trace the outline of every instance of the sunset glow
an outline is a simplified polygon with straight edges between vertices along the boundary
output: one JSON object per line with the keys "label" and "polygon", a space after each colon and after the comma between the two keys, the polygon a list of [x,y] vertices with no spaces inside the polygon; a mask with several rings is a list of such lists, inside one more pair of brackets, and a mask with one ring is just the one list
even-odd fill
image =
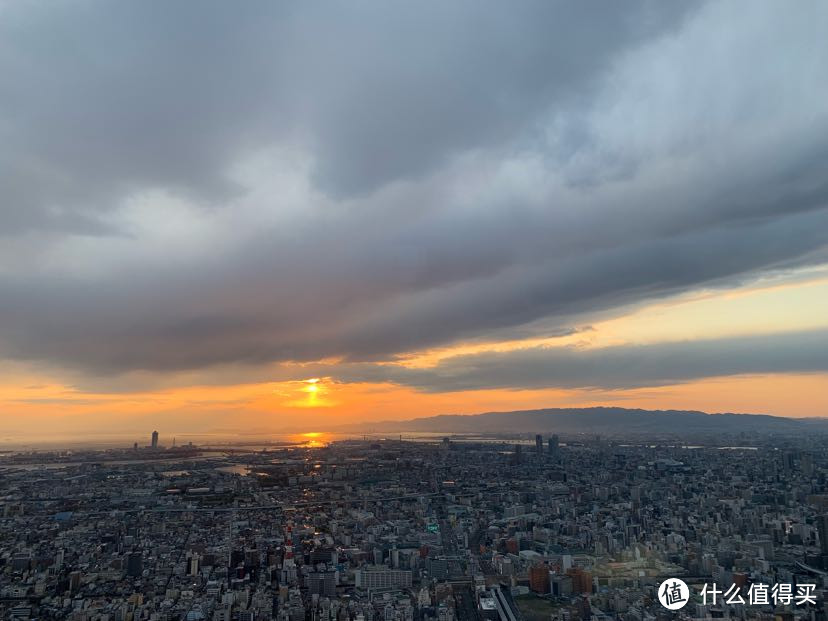
{"label": "sunset glow", "polygon": [[828,621],[828,35],[828,2],[584,1],[269,2],[0,0],[0,618],[43,621],[266,621]]}
{"label": "sunset glow", "polygon": [[243,11],[214,14],[185,31],[152,29],[102,58],[98,45],[155,22],[96,12],[48,11],[11,3],[0,25],[4,96],[0,102],[0,442],[24,443],[50,437],[175,435],[285,433],[299,441],[326,442],[320,434],[439,414],[596,405],[764,413],[790,417],[828,417],[828,206],[824,193],[828,87],[822,22],[772,4],[755,8],[748,17],[729,4],[662,5],[560,19],[538,6],[477,17],[473,28],[462,8],[410,6],[403,19],[379,7],[353,19],[320,19],[311,6],[264,18]]}
{"label": "sunset glow", "polygon": [[[142,431],[146,418],[164,413],[173,432],[207,432],[224,427],[227,420],[268,433],[301,428],[304,422],[292,414],[313,408],[316,423],[334,428],[356,421],[380,421],[448,413],[468,413],[499,410],[589,406],[613,403],[629,407],[685,409],[783,414],[796,417],[821,415],[828,410],[828,377],[825,373],[740,375],[694,379],[671,385],[624,389],[523,388],[432,393],[387,382],[335,380],[337,361],[321,362],[334,378],[309,377],[300,380],[216,383],[209,373],[201,377],[211,383],[191,383],[173,376],[174,386],[98,392],[60,383],[47,376],[36,375],[30,365],[10,365],[0,384],[0,404],[10,416],[4,419],[3,433],[10,439],[40,434],[47,423],[52,433],[100,429],[103,434]],[[648,343],[713,335],[760,334],[799,327],[828,328],[828,283],[821,268],[802,277],[795,273],[784,279],[725,291],[709,291],[640,307],[591,324],[586,330],[547,339],[529,339],[457,345],[442,349],[413,352],[400,360],[409,368],[439,368],[439,364],[456,356],[515,351],[531,347],[592,349],[627,343]],[[303,432],[297,442],[320,442],[321,432]],[[108,421],[114,408],[120,413],[117,426]],[[273,369],[275,376],[286,373],[286,367]],[[309,367],[300,364],[297,373]]]}

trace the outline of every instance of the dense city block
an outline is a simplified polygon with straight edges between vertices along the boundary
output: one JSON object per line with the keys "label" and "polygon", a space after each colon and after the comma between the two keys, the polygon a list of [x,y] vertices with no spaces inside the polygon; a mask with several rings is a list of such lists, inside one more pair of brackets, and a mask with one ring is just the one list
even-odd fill
{"label": "dense city block", "polygon": [[[752,446],[718,446],[550,436],[512,440],[453,437],[431,442],[399,439],[337,441],[325,446],[196,447],[161,448],[156,435],[150,447],[119,450],[5,454],[0,482],[0,610],[4,619],[65,619],[73,621],[206,620],[222,621],[305,620],[411,621],[418,620],[602,620],[647,621],[675,616],[659,604],[657,590],[667,578],[680,578],[692,587],[691,601],[677,613],[687,618],[825,619],[822,592],[828,567],[828,498],[826,453],[818,439],[752,440]],[[770,602],[760,605],[703,602],[698,593],[705,583],[747,594],[753,584],[816,584],[816,604]]]}

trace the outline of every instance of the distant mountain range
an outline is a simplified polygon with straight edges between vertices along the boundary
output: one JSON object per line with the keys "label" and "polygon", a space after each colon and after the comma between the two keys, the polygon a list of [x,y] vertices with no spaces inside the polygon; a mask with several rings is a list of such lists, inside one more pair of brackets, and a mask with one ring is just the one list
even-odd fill
{"label": "distant mountain range", "polygon": [[500,412],[491,412],[473,415],[442,415],[402,421],[385,421],[346,426],[348,431],[464,433],[589,433],[593,434],[648,433],[766,433],[792,434],[828,430],[828,419],[796,419],[767,415],[726,413],[710,414],[698,411],[629,409],[617,407],[561,408]]}

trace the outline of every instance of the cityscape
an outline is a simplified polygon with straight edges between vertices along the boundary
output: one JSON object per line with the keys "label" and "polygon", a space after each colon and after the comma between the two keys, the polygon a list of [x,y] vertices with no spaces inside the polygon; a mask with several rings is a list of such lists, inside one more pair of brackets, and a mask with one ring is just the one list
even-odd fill
{"label": "cityscape", "polygon": [[0,621],[828,621],[828,0],[243,0],[0,0]]}
{"label": "cityscape", "polygon": [[[654,440],[554,435],[516,438],[355,438],[323,443],[310,434],[306,442],[256,447],[165,446],[155,430],[146,443],[123,449],[10,453],[0,459],[0,616],[5,619],[66,619],[72,621],[207,620],[236,621],[329,619],[369,621],[588,620],[654,621],[675,615],[660,604],[657,589],[667,578],[680,578],[692,589],[683,617],[824,621],[828,568],[828,455],[824,437],[776,437],[741,433],[742,446],[689,445],[668,434]],[[764,605],[745,603],[753,585],[813,585],[811,602],[770,598]],[[699,593],[705,584],[734,589],[741,602],[704,601]]]}

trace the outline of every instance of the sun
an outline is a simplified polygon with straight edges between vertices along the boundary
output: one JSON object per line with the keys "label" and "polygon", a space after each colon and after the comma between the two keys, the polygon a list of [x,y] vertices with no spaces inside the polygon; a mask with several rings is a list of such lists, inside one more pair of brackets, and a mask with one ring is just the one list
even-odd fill
{"label": "sun", "polygon": [[312,378],[297,380],[292,380],[281,395],[289,398],[282,404],[291,407],[307,408],[326,407],[336,406],[336,402],[331,400],[330,396],[335,385],[328,377],[314,377]]}
{"label": "sun", "polygon": [[331,441],[331,437],[327,434],[323,432],[306,432],[304,433],[296,434],[291,438],[294,442],[307,448],[318,448],[326,446]]}

